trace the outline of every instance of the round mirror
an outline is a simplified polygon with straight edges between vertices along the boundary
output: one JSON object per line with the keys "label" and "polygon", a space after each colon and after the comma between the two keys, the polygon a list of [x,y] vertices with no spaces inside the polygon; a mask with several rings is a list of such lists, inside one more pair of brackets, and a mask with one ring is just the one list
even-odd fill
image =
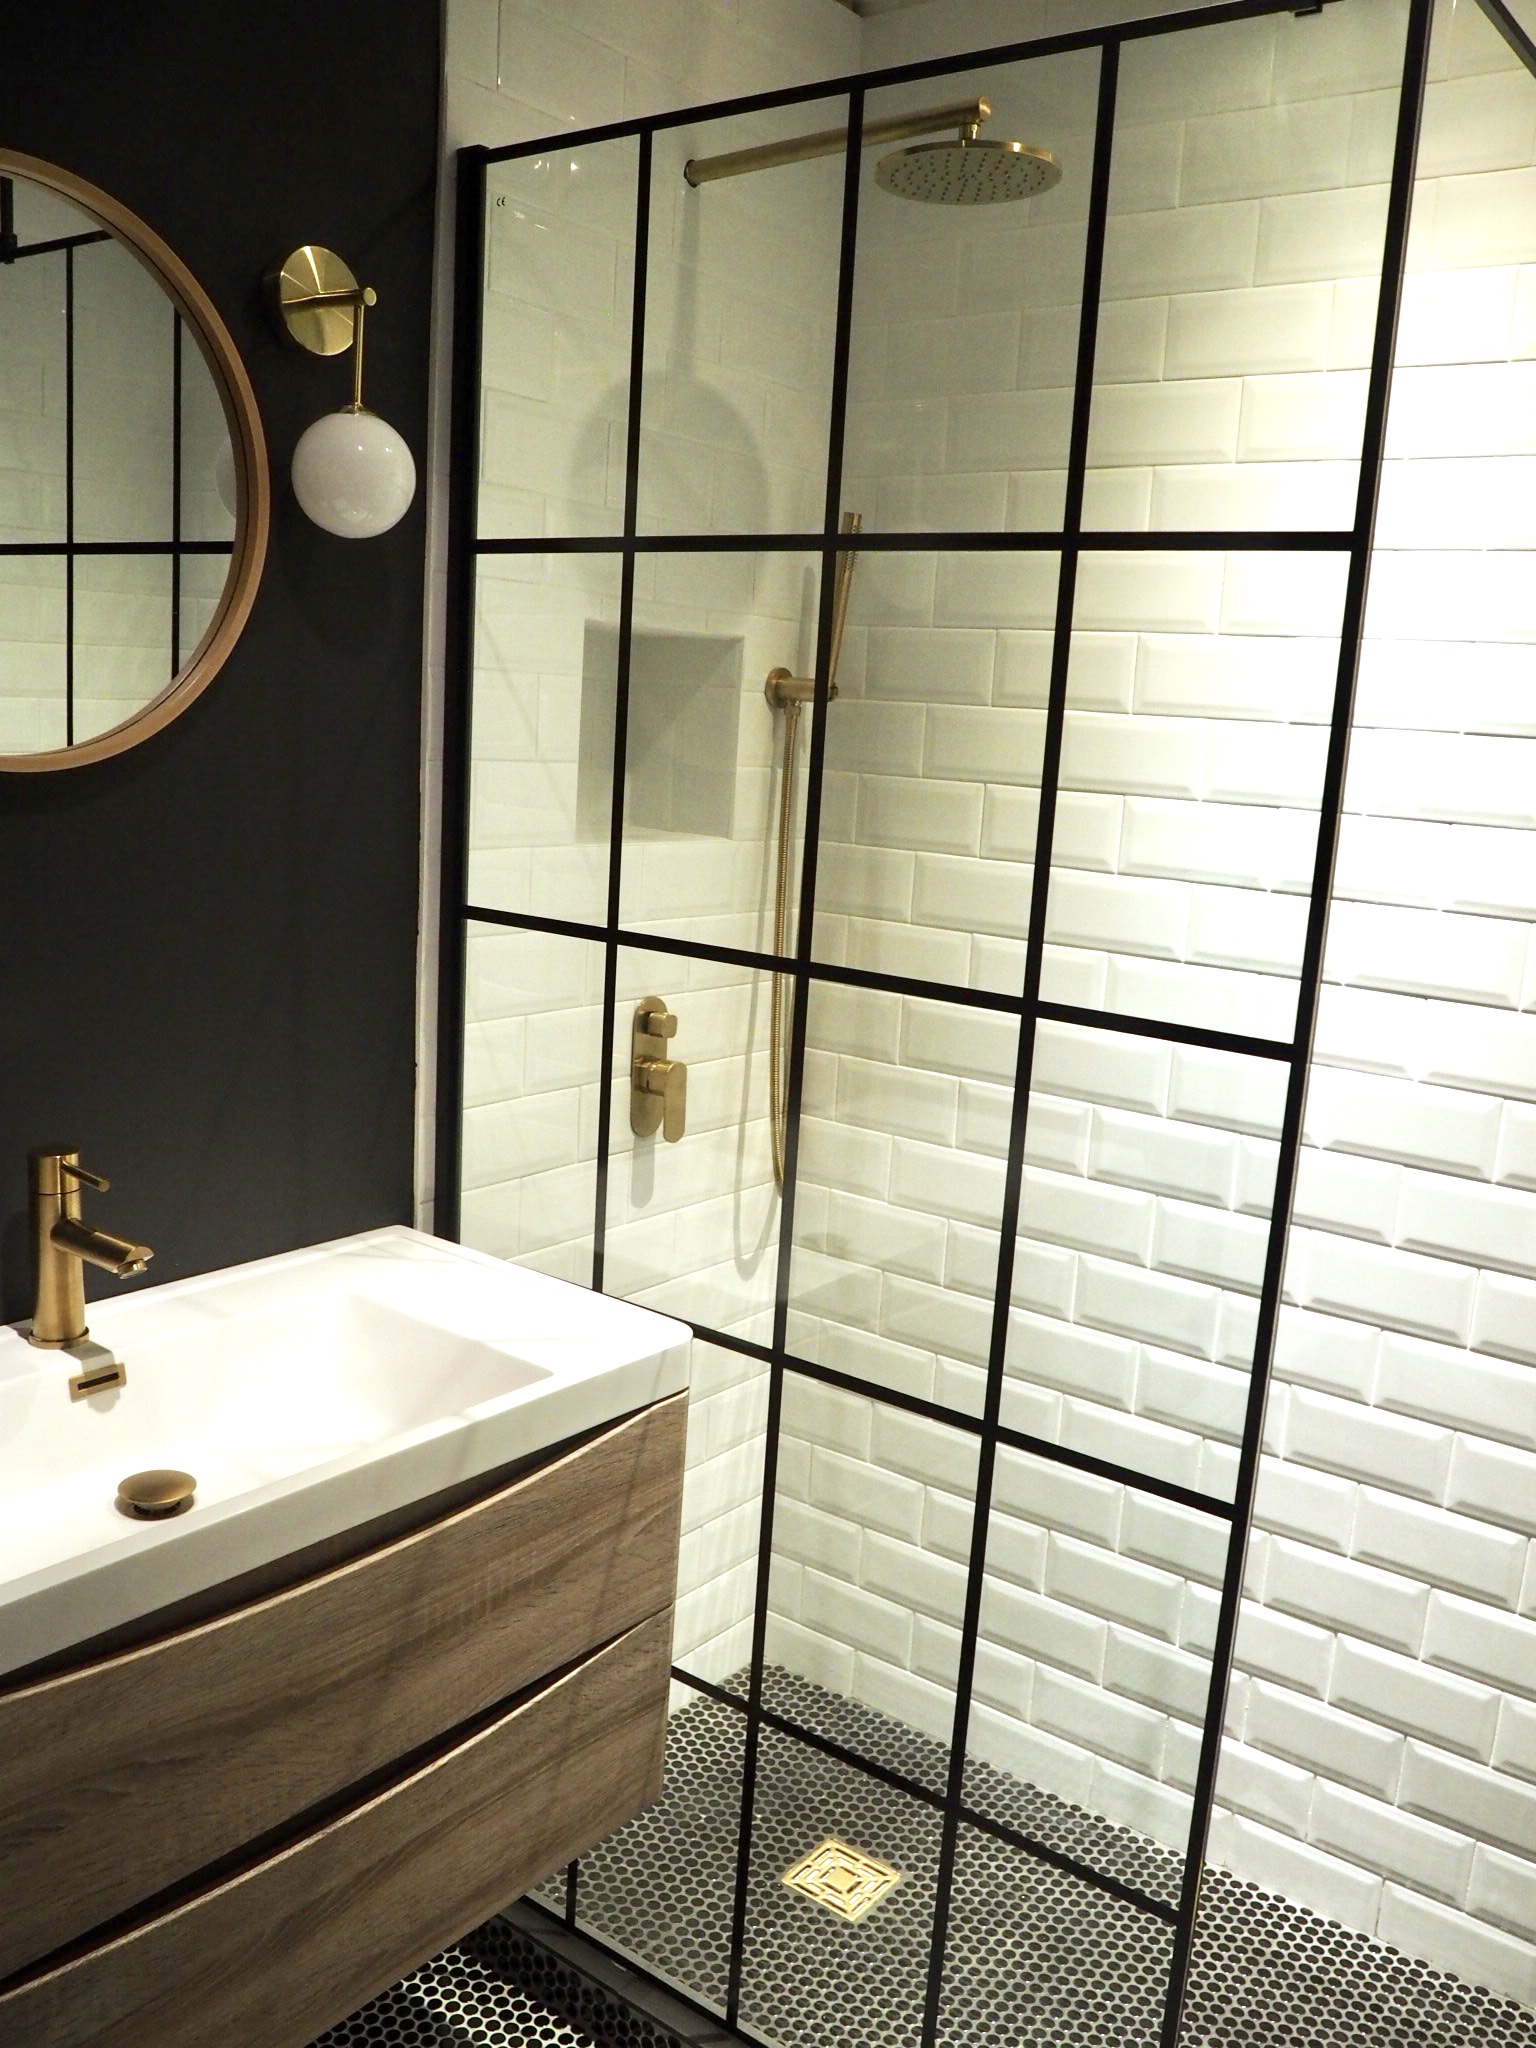
{"label": "round mirror", "polygon": [[202,690],[223,663],[249,614],[265,553],[269,520],[268,469],[254,393],[230,335],[191,272],[147,226],[106,194],[52,165],[0,148],[0,770],[31,771],[83,764],[120,751],[162,727]]}

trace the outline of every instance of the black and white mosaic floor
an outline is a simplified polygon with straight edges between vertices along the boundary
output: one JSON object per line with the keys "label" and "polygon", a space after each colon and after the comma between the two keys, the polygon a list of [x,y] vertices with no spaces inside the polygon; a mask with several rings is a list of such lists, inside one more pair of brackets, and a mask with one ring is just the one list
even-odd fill
{"label": "black and white mosaic floor", "polygon": [[[765,1729],[760,1748],[741,2001],[742,2026],[777,2048],[918,2048],[931,1938],[941,1821],[928,1806],[787,1736]],[[1170,1939],[1166,1923],[976,1828],[962,1827],[952,1896],[939,2037],[942,2048],[1155,2048]],[[1205,1884],[1183,2048],[1536,2048],[1536,2016],[1214,1870]],[[702,1697],[673,1718],[663,1799],[582,1863],[578,1904],[581,1926],[713,2010],[724,2005],[743,1750],[743,1717],[729,1706]],[[317,2048],[674,2048],[675,2036],[551,1960],[539,1945],[496,1922],[325,2036]],[[1168,1897],[1178,1862],[1151,1843],[983,1766],[967,1765],[967,1805],[1154,1895]],[[943,1769],[943,1747],[893,1721],[779,1672],[764,1689],[778,1711],[923,1784]],[[782,1884],[782,1871],[826,1835],[837,1835],[904,1871],[904,1881],[864,1920],[851,1925]],[[563,1904],[563,1881],[536,1895]]]}
{"label": "black and white mosaic floor", "polygon": [[501,1921],[492,1921],[322,2036],[312,2048],[688,2048],[673,2033],[567,1968],[544,1948]]}

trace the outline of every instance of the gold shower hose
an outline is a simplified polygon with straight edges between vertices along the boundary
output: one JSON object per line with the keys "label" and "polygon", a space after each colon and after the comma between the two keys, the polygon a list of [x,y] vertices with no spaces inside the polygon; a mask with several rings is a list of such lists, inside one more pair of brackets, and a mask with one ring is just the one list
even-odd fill
{"label": "gold shower hose", "polygon": [[[780,782],[773,938],[773,954],[779,958],[787,957],[795,768],[801,707],[814,696],[814,678],[796,678],[780,668],[769,675],[765,691],[771,706],[784,714],[783,752]],[[770,1022],[770,1113],[774,1182],[783,1188],[788,1105],[788,1050],[794,1002],[794,978],[776,970],[772,975]],[[838,556],[827,696],[829,703],[837,694],[837,674],[850,587],[856,559],[855,550],[844,550]],[[840,525],[843,534],[856,534],[862,529],[862,514],[845,511]]]}

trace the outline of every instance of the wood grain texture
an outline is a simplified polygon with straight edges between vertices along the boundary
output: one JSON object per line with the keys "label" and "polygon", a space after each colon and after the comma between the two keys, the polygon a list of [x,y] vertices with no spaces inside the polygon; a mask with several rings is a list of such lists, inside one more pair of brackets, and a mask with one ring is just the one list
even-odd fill
{"label": "wood grain texture", "polygon": [[487,1729],[315,1833],[160,1918],[0,1997],[0,2048],[285,2048],[304,2045],[566,1861],[592,1846],[660,1793],[672,1617],[655,1616],[539,1691]]}
{"label": "wood grain texture", "polygon": [[654,1405],[490,1497],[400,1541],[237,1612],[103,1662],[0,1696],[0,1976],[42,1957],[388,1765],[671,1604],[675,1593],[686,1396]]}

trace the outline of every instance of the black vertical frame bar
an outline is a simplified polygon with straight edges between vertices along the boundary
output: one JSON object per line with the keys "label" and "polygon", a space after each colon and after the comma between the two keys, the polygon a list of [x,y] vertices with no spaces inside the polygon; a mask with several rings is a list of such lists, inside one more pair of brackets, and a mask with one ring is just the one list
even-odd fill
{"label": "black vertical frame bar", "polygon": [[1004,1379],[1032,1073],[1037,1028],[1057,796],[1071,652],[1078,556],[1086,475],[1118,80],[1119,44],[1108,40],[1101,50],[1069,447],[1047,713],[1043,745],[1024,980],[1024,1011],[1020,1018],[1010,1133],[999,1227],[999,1254],[961,1643],[921,2048],[934,2048],[940,2020],[944,1960],[964,1789],[970,1706],[977,1650]]}
{"label": "black vertical frame bar", "polygon": [[75,249],[71,245],[65,248],[65,508],[66,537],[65,588],[65,653],[66,745],[73,746],[75,739],[75,360],[74,337],[75,315]]}
{"label": "black vertical frame bar", "polygon": [[[615,1087],[618,957],[627,774],[629,694],[633,635],[635,556],[627,547],[622,555],[617,639],[604,972],[599,1038],[598,1112],[595,1148],[592,1289],[603,1292],[605,1279],[609,1168]],[[637,137],[633,289],[622,534],[627,542],[637,533],[651,196],[652,139],[648,132]],[[577,1926],[581,1863],[573,1858],[565,1873],[564,1921],[569,1928]]]}
{"label": "black vertical frame bar", "polygon": [[[617,643],[608,879],[595,1179],[592,1287],[600,1293],[604,1287],[610,1150],[613,1120],[617,974],[627,780],[629,694],[633,635],[635,555],[628,547],[622,555]],[[622,533],[625,541],[633,541],[637,531],[649,247],[652,139],[648,132],[638,136],[630,374],[626,430],[626,460]]]}
{"label": "black vertical frame bar", "polygon": [[835,319],[811,730],[806,775],[801,881],[795,940],[794,993],[785,1113],[783,1165],[757,1565],[726,2011],[727,2024],[735,2028],[739,2020],[760,1742],[763,1723],[762,1696],[796,1198],[800,1119],[807,1029],[831,651],[840,552],[834,543],[840,521],[853,297],[856,262],[865,92],[857,85],[849,93],[840,233],[838,295]]}
{"label": "black vertical frame bar", "polygon": [[1410,0],[1353,532],[1302,966],[1246,1412],[1234,1496],[1234,1515],[1219,1606],[1208,1697],[1161,2036],[1162,2048],[1177,2048],[1185,2004],[1241,1600],[1303,1124],[1307,1081],[1317,1017],[1367,593],[1421,119],[1434,0]]}
{"label": "black vertical frame bar", "polygon": [[172,450],[171,507],[170,674],[173,679],[180,670],[181,626],[181,569],[183,458],[183,345],[184,325],[180,311],[172,309]]}
{"label": "black vertical frame bar", "polygon": [[456,162],[453,331],[443,753],[436,1111],[434,1173],[434,1228],[440,1236],[457,1241],[460,1234],[468,911],[469,791],[473,700],[472,677],[476,591],[487,158],[483,148],[460,149]]}

